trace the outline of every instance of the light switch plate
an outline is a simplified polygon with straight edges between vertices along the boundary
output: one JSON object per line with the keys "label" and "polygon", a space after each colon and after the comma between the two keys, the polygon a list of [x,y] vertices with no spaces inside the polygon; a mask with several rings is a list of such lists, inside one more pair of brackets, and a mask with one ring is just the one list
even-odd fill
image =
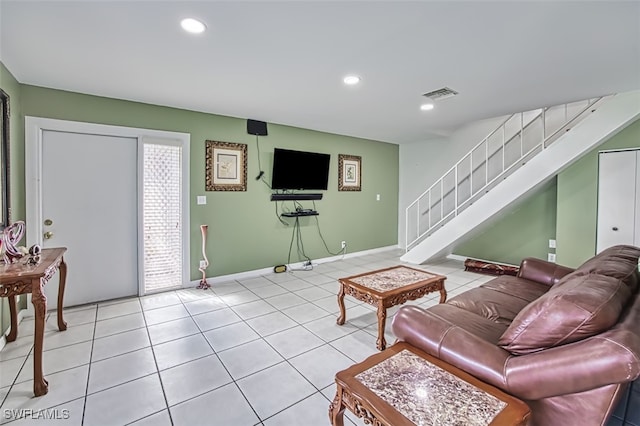
{"label": "light switch plate", "polygon": [[197,204],[200,205],[206,205],[207,203],[206,196],[197,196]]}
{"label": "light switch plate", "polygon": [[549,239],[549,248],[556,248],[556,240],[554,239]]}

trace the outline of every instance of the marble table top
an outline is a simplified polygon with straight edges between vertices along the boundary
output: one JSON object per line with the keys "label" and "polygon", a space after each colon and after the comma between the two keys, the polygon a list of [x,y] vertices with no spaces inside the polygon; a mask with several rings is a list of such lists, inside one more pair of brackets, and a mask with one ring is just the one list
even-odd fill
{"label": "marble table top", "polygon": [[402,351],[354,377],[411,421],[420,426],[434,425],[486,426],[506,407],[506,403],[433,364],[406,350]]}
{"label": "marble table top", "polygon": [[349,278],[349,281],[380,292],[388,291],[437,277],[437,275],[425,271],[421,271],[401,266],[394,268],[356,277]]}

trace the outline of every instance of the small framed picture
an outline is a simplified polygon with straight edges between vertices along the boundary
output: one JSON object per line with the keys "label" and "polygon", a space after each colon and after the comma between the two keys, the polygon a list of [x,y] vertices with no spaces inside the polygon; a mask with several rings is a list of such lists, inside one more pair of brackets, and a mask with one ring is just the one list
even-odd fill
{"label": "small framed picture", "polygon": [[247,144],[212,141],[206,140],[206,148],[205,187],[206,191],[247,191]]}
{"label": "small framed picture", "polygon": [[341,191],[361,191],[361,157],[351,155],[339,154],[338,173],[339,171],[338,190]]}

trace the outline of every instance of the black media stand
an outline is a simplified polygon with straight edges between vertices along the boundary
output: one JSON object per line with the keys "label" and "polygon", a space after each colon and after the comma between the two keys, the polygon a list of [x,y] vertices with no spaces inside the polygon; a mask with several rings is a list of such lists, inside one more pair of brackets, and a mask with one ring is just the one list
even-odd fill
{"label": "black media stand", "polygon": [[313,210],[300,210],[298,211],[282,213],[281,216],[284,217],[295,217],[312,216],[316,216],[320,214],[317,211]]}

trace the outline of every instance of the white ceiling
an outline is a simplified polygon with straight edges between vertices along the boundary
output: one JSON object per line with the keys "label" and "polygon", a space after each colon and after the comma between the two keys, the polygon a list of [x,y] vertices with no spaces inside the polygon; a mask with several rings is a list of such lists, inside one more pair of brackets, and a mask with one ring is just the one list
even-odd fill
{"label": "white ceiling", "polygon": [[[0,59],[21,83],[271,122],[395,143],[416,142],[446,134],[471,121],[618,92],[640,89],[640,2],[592,1],[541,2],[433,1],[254,1],[56,1],[0,0]],[[437,102],[433,112],[420,111],[421,94],[447,86],[461,93],[457,97]],[[179,21],[186,16],[203,20],[209,28],[203,35],[192,36],[180,30]],[[363,76],[358,87],[345,87],[341,79],[350,72]]]}

